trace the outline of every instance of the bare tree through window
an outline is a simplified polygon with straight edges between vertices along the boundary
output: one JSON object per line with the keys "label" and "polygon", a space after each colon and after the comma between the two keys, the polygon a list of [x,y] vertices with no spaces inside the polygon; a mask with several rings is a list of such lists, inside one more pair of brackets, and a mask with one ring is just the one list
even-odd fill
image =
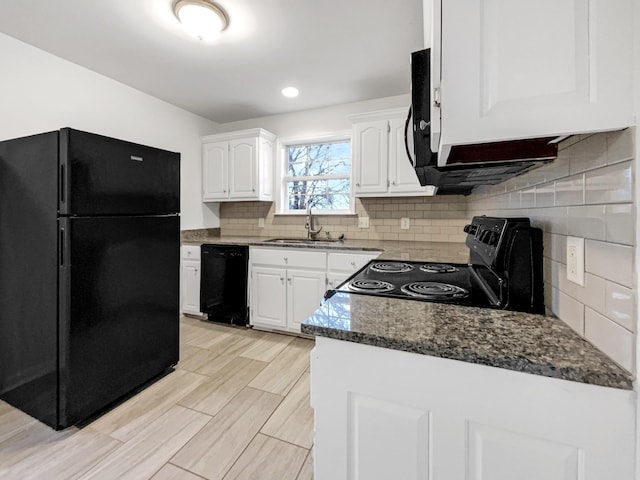
{"label": "bare tree through window", "polygon": [[288,211],[305,211],[308,205],[317,210],[348,210],[350,206],[351,145],[349,140],[326,143],[321,143],[287,146],[287,175],[285,179]]}

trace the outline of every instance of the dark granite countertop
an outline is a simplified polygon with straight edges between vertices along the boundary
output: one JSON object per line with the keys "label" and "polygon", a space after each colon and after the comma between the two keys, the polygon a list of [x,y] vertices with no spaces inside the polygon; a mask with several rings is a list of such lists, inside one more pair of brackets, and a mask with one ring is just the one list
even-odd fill
{"label": "dark granite countertop", "polygon": [[604,354],[577,334],[565,323],[553,317],[482,308],[466,307],[445,304],[343,293],[336,293],[302,324],[302,332],[313,335],[496,367],[589,384],[632,390],[633,376],[618,366]]}
{"label": "dark granite countertop", "polygon": [[231,244],[255,246],[274,248],[295,248],[335,250],[374,251],[382,252],[379,258],[384,259],[412,260],[421,261],[437,261],[459,263],[467,263],[469,256],[469,250],[464,243],[430,242],[394,241],[374,240],[348,240],[331,242],[299,243],[268,243],[269,237],[263,237],[249,236],[245,237],[223,236],[202,236],[195,239],[183,239],[182,245],[219,244]]}

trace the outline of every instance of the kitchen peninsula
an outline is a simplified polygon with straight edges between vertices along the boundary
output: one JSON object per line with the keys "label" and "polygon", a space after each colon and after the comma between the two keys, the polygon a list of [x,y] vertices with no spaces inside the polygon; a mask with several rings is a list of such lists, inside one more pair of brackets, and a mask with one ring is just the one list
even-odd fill
{"label": "kitchen peninsula", "polygon": [[560,480],[583,478],[633,479],[634,472],[633,454],[635,413],[631,376],[556,318],[523,313],[341,293],[334,294],[302,325],[302,332],[316,336],[316,346],[312,353],[312,405],[315,410],[315,465],[317,479],[460,478],[503,480]]}

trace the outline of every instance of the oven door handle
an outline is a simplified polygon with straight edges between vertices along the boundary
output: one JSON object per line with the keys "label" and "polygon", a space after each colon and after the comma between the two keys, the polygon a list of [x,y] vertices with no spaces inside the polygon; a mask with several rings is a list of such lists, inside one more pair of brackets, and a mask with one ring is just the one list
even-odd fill
{"label": "oven door handle", "polygon": [[[488,298],[490,303],[494,306],[499,307],[503,307],[503,300],[497,297],[495,293],[492,289],[487,286],[486,283],[472,265],[470,265],[469,269],[474,278],[481,287]],[[502,289],[503,281],[497,274],[496,276],[494,272],[490,272],[495,275],[498,280],[500,287],[500,292],[502,295]]]}

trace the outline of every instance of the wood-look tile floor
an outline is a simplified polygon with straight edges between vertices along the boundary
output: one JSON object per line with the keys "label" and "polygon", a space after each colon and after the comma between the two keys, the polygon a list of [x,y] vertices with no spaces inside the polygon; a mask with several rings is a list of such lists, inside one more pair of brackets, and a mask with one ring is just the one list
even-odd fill
{"label": "wood-look tile floor", "polygon": [[0,400],[0,480],[44,479],[49,480],[83,479],[224,480],[248,479],[271,480],[307,480],[313,478],[313,413],[309,400],[309,355],[314,341],[285,335],[223,326],[183,317],[181,321],[181,360],[175,371],[81,429],[75,427],[57,432]]}

